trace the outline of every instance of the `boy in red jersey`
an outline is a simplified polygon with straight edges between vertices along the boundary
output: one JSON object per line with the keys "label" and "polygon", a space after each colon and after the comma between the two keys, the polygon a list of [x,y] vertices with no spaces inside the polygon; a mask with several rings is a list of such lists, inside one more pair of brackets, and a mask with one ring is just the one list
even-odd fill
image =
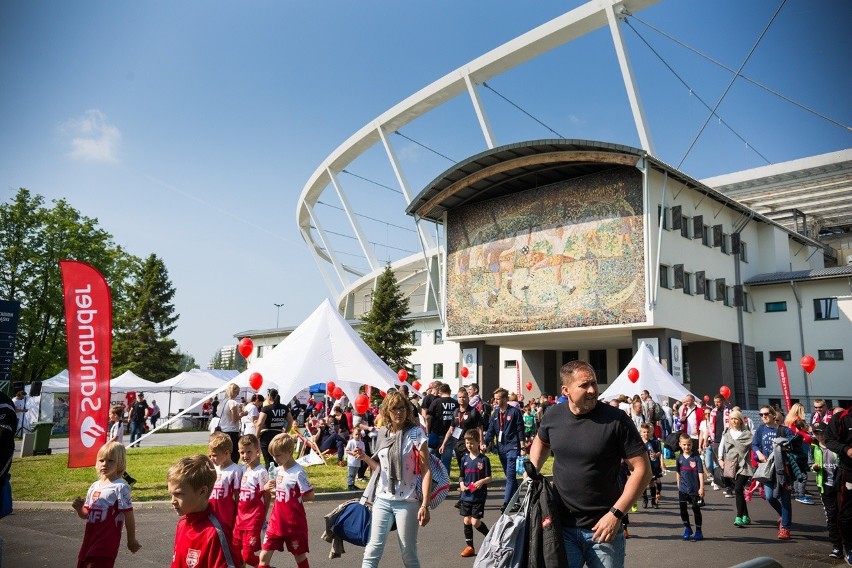
{"label": "boy in red jersey", "polygon": [[126,526],[128,549],[135,554],[141,547],[135,536],[135,522],[130,494],[130,486],[121,478],[126,466],[126,451],[124,446],[117,442],[108,442],[99,449],[97,456],[96,469],[100,478],[90,486],[85,499],[78,497],[73,500],[72,505],[79,517],[87,521],[82,545],[78,557],[78,568],[110,568],[114,566],[120,544],[122,525]]}
{"label": "boy in red jersey", "polygon": [[274,550],[283,551],[285,546],[293,554],[298,568],[309,568],[307,555],[309,551],[307,521],[303,503],[314,499],[313,489],[304,470],[293,458],[295,439],[287,434],[283,433],[275,436],[269,445],[269,452],[278,466],[275,470],[275,479],[271,479],[265,487],[270,493],[274,492],[274,504],[263,543],[259,567],[269,567]]}
{"label": "boy in red jersey", "polygon": [[212,510],[209,498],[216,480],[216,471],[208,457],[200,455],[182,458],[170,468],[167,476],[168,488],[173,508],[181,516],[176,529],[174,550],[171,568],[236,568],[238,555],[232,546],[228,536]]}
{"label": "boy in red jersey", "polygon": [[221,432],[215,432],[209,436],[208,449],[208,456],[215,467],[216,473],[216,480],[209,498],[214,512],[231,540],[237,511],[243,468],[231,460],[232,442],[228,434]]}
{"label": "boy in red jersey", "polygon": [[240,486],[239,499],[233,540],[234,548],[241,552],[243,561],[248,565],[254,567],[258,566],[260,560],[257,553],[261,548],[261,532],[267,513],[270,501],[270,495],[263,489],[269,480],[269,474],[260,461],[260,446],[258,438],[252,434],[241,436],[238,445],[240,456],[245,465],[245,469]]}

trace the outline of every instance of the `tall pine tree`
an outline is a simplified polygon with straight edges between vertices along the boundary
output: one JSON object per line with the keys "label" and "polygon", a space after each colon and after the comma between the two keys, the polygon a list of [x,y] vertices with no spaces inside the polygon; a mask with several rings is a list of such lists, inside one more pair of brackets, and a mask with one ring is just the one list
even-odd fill
{"label": "tall pine tree", "polygon": [[164,262],[153,253],[142,264],[134,283],[130,287],[128,296],[132,304],[115,326],[117,330],[113,347],[113,375],[119,375],[128,369],[148,380],[160,382],[174,376],[183,370],[182,366],[186,363],[175,342],[170,336],[180,315],[174,313],[173,299],[176,292],[170,281]]}
{"label": "tall pine tree", "polygon": [[408,357],[412,353],[410,328],[413,322],[404,318],[409,314],[409,299],[403,296],[394,274],[388,264],[377,280],[373,294],[371,310],[362,319],[360,334],[367,345],[390,367],[395,370],[406,368],[411,373]]}

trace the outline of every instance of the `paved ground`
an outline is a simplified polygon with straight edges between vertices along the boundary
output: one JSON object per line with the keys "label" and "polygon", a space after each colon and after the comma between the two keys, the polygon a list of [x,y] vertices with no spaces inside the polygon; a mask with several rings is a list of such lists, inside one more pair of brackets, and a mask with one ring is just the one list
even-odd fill
{"label": "paved ground", "polygon": [[[794,504],[793,539],[787,543],[776,540],[776,515],[764,501],[752,501],[750,508],[755,524],[745,530],[733,526],[734,502],[721,496],[721,492],[709,492],[704,513],[705,541],[698,543],[680,541],[681,527],[674,490],[674,474],[664,477],[664,490],[661,510],[642,510],[630,516],[627,566],[662,566],[678,558],[690,558],[707,568],[730,566],[761,556],[773,557],[786,567],[816,567],[837,565],[843,562],[827,558],[830,547],[826,539],[822,507]],[[74,567],[84,528],[83,523],[67,504],[44,505],[16,503],[15,514],[0,520],[0,538],[4,540],[2,566],[9,568]],[[137,535],[144,548],[134,556],[123,548],[116,564],[116,568],[163,567],[170,565],[176,517],[167,503],[136,504]],[[434,511],[431,523],[420,531],[419,545],[421,563],[424,568],[470,567],[474,561],[457,556],[464,545],[462,527],[458,512],[449,500]],[[337,495],[307,504],[311,544],[310,560],[313,567],[359,566],[363,549],[346,544],[347,553],[342,559],[328,560],[329,545],[320,539],[324,526],[323,517],[341,501],[351,497]],[[156,434],[150,438],[150,445],[204,444],[207,439],[207,432],[192,432]],[[382,563],[382,568],[396,568],[401,565],[396,538],[390,537]],[[502,490],[492,490],[484,520],[491,526],[499,515]],[[292,557],[285,553],[276,553],[275,562],[278,567],[293,566]],[[67,452],[67,439],[52,439],[51,446],[55,452]],[[481,544],[481,536],[475,532],[475,545]]]}

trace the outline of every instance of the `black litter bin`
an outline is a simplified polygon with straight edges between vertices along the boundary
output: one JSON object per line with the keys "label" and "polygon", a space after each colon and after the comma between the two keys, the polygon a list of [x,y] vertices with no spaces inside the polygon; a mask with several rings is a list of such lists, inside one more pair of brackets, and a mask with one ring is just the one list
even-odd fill
{"label": "black litter bin", "polygon": [[53,422],[37,422],[32,424],[32,430],[34,437],[33,455],[47,455],[51,454],[50,444],[50,440],[53,426]]}

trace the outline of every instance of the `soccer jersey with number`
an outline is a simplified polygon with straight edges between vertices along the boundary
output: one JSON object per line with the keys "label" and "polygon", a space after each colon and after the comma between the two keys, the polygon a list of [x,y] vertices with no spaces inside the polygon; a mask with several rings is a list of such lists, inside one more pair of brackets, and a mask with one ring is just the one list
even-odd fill
{"label": "soccer jersey with number", "polygon": [[247,468],[243,475],[240,486],[239,499],[237,507],[236,529],[249,530],[260,527],[265,520],[266,510],[263,499],[264,487],[269,480],[269,474],[261,463],[253,468]]}
{"label": "soccer jersey with number", "polygon": [[303,496],[314,491],[304,470],[298,463],[287,469],[281,466],[276,467],[275,479],[276,483],[274,503],[267,530],[267,534],[278,536],[286,536],[292,534],[307,534],[307,521],[302,499]]}
{"label": "soccer jersey with number", "polygon": [[214,513],[227,532],[232,532],[236,518],[237,508],[237,502],[243,471],[243,467],[234,463],[224,468],[216,467],[217,477],[209,499]]}
{"label": "soccer jersey with number", "polygon": [[100,481],[94,482],[89,488],[84,505],[88,509],[88,513],[84,537],[79,555],[80,559],[92,557],[117,557],[121,539],[121,533],[124,523],[124,513],[133,509],[130,494],[130,486],[121,478],[104,484]]}

